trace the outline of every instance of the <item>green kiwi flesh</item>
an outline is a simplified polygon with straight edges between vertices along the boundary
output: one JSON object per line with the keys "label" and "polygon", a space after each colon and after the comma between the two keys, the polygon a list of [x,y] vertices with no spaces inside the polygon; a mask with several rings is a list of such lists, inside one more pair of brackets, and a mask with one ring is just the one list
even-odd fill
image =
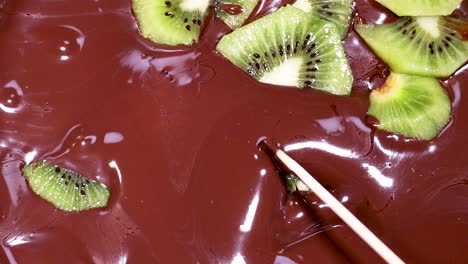
{"label": "green kiwi flesh", "polygon": [[22,171],[30,186],[34,193],[35,193],[45,200],[51,203],[57,208],[67,212],[74,212],[96,208],[106,207],[110,194],[108,188],[101,183],[93,180],[88,179],[70,170],[59,167],[42,160],[40,161],[35,161],[25,166]]}
{"label": "green kiwi flesh", "polygon": [[286,6],[273,13],[235,30],[222,38],[217,46],[217,50],[234,64],[255,79],[264,83],[302,88],[312,88],[339,95],[350,95],[353,78],[341,41],[341,38],[334,25],[323,20],[313,17],[299,9],[290,6]]}
{"label": "green kiwi flesh", "polygon": [[[232,29],[235,29],[241,26],[250,15],[260,0],[220,0],[216,2],[216,16],[222,20],[227,25]],[[231,10],[232,12],[228,11]]]}
{"label": "green kiwi flesh", "polygon": [[464,41],[461,35],[457,29],[468,28],[468,21],[445,17],[404,17],[390,24],[380,25],[368,25],[358,24],[354,27],[359,34],[375,53],[396,72],[427,76],[442,77],[448,77],[464,64],[468,59],[468,41]]}
{"label": "green kiwi flesh", "polygon": [[201,26],[207,13],[208,8],[211,4],[213,0],[132,0],[132,9],[139,26],[140,32],[142,36],[151,40],[155,43],[173,45],[191,45],[198,41]]}
{"label": "green kiwi flesh", "polygon": [[353,10],[354,0],[297,0],[292,6],[299,8],[308,13],[312,14],[335,24],[343,40],[345,38],[349,29],[350,18]]}
{"label": "green kiwi flesh", "polygon": [[370,95],[370,106],[367,114],[373,116],[379,121],[378,128],[390,132],[425,140],[429,140],[435,137],[448,122],[450,118],[451,106],[449,98],[441,84],[436,78],[394,73],[391,73],[385,84],[380,88],[373,91]]}
{"label": "green kiwi flesh", "polygon": [[399,16],[429,16],[450,15],[458,6],[463,0],[375,0],[379,3],[386,7]]}
{"label": "green kiwi flesh", "polygon": [[297,192],[310,192],[310,190],[305,183],[300,180],[297,176],[291,173],[290,173],[285,176],[285,180],[286,186],[288,190],[290,193]]}

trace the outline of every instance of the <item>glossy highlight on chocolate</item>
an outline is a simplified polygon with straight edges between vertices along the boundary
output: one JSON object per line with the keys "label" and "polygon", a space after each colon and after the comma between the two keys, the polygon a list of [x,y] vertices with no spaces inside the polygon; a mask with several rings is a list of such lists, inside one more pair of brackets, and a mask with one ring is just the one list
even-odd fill
{"label": "glossy highlight on chocolate", "polygon": [[[298,195],[289,196],[277,169],[268,156],[256,146],[257,139],[264,136],[281,143],[283,149],[316,177],[324,186],[407,263],[466,263],[466,238],[468,234],[468,166],[464,153],[468,135],[468,104],[465,87],[468,82],[468,71],[465,67],[443,82],[452,102],[452,119],[440,135],[431,141],[421,141],[376,130],[367,124],[368,94],[385,82],[389,69],[369,49],[354,31],[349,32],[344,44],[354,76],[353,92],[349,97],[336,96],[308,89],[300,90],[258,83],[217,53],[215,47],[218,40],[231,30],[215,17],[212,10],[198,44],[192,47],[154,45],[140,36],[128,0],[94,1],[0,0],[0,263],[60,263],[67,262],[106,263],[381,263],[380,259],[319,200],[311,194],[303,197]],[[72,214],[63,213],[33,194],[20,172],[23,165],[41,158],[104,183],[112,192],[107,208]],[[397,17],[372,0],[356,0],[353,20],[379,24],[394,21]],[[267,1],[261,0],[248,22],[269,13],[290,1]],[[453,15],[467,16],[468,2],[464,1]]]}

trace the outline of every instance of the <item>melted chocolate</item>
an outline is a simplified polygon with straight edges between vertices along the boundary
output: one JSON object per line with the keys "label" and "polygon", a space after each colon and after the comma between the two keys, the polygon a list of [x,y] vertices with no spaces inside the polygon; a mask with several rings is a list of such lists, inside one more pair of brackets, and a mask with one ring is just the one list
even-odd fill
{"label": "melted chocolate", "polygon": [[[154,45],[140,37],[127,0],[98,1],[90,0],[74,1],[0,0],[0,233],[1,241],[0,262],[43,263],[83,262],[114,263],[336,263],[356,262],[377,263],[382,261],[345,226],[313,195],[288,197],[284,184],[269,157],[255,145],[260,136],[274,138],[401,257],[409,263],[462,263],[467,261],[468,213],[468,166],[464,153],[468,139],[468,103],[464,87],[468,82],[468,70],[462,69],[444,82],[453,103],[453,118],[444,131],[432,141],[420,141],[370,129],[365,120],[369,91],[380,86],[388,73],[387,67],[372,54],[355,32],[351,31],[344,43],[355,78],[352,96],[341,97],[315,91],[276,87],[256,82],[217,53],[214,48],[217,41],[229,29],[216,19],[210,18],[199,43],[193,47],[171,47]],[[45,159],[104,182],[113,192],[107,209],[70,214],[59,211],[33,193],[21,175],[19,167],[34,159]],[[354,20],[360,19],[368,23],[382,23],[396,19],[386,9],[370,0],[357,0]],[[271,12],[288,1],[261,1],[250,20]],[[468,1],[464,1],[455,15],[466,15]]]}
{"label": "melted chocolate", "polygon": [[233,4],[224,4],[220,6],[220,10],[221,10],[226,13],[232,15],[238,15],[244,12],[243,7],[239,5]]}

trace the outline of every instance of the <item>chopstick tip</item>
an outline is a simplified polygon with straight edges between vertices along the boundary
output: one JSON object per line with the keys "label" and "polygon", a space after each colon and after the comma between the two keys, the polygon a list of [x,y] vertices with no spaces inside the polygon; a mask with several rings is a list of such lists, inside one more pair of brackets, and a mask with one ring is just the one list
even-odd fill
{"label": "chopstick tip", "polygon": [[262,136],[257,140],[256,145],[259,147],[261,147],[262,143],[263,145],[267,139],[267,138],[266,136]]}
{"label": "chopstick tip", "polygon": [[261,136],[257,141],[257,147],[261,150],[271,154],[276,155],[276,153],[279,149],[280,145],[278,144],[271,144],[271,143],[266,136]]}

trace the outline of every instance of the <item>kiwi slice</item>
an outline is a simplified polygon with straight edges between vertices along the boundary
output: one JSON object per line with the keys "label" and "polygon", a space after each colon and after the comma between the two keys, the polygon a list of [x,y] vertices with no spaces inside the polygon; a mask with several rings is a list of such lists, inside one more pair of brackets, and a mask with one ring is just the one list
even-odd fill
{"label": "kiwi slice", "polygon": [[458,6],[463,0],[375,0],[379,3],[386,7],[399,16],[429,16],[450,15]]}
{"label": "kiwi slice", "polygon": [[313,17],[299,9],[291,6],[286,6],[245,26],[237,29],[222,38],[217,46],[217,50],[234,64],[255,79],[264,83],[302,88],[309,87],[339,95],[346,95],[350,93],[353,80],[351,71],[342,45],[340,36],[334,25],[323,20]]}
{"label": "kiwi slice", "polygon": [[95,208],[106,207],[110,194],[107,187],[101,183],[93,180],[88,179],[70,170],[59,167],[42,160],[33,162],[24,167],[22,171],[30,186],[33,191],[42,198],[51,203],[56,207],[64,211],[71,212],[80,211]]}
{"label": "kiwi slice", "polygon": [[376,54],[396,72],[428,76],[443,77],[448,77],[467,61],[468,57],[468,41],[464,41],[458,29],[468,28],[468,21],[446,17],[403,17],[392,23],[383,25],[370,25],[356,24],[356,30],[359,34]]}
{"label": "kiwi slice", "polygon": [[353,0],[298,0],[292,5],[301,9],[306,12],[310,13],[323,19],[331,22],[335,24],[343,40],[345,38],[349,29],[349,25],[351,14],[353,10]]}
{"label": "kiwi slice", "polygon": [[191,45],[198,41],[201,27],[208,10],[208,7],[212,4],[212,0],[132,0],[132,6],[133,12],[138,23],[141,35],[151,40],[156,43],[172,45]]}
{"label": "kiwi slice", "polygon": [[290,193],[297,192],[310,192],[310,190],[305,183],[301,180],[295,175],[291,173],[290,173],[285,176],[285,180],[286,186],[288,190]]}
{"label": "kiwi slice", "polygon": [[259,0],[220,0],[216,2],[216,16],[222,20],[232,29],[235,29],[241,26],[250,15],[257,4],[258,4]]}
{"label": "kiwi slice", "polygon": [[370,106],[367,114],[375,117],[379,121],[378,128],[391,132],[401,134],[408,137],[413,137],[425,140],[429,140],[435,137],[448,122],[450,117],[451,107],[449,98],[439,81],[436,78],[395,73],[391,73],[385,84],[380,88],[373,91],[370,95]]}

